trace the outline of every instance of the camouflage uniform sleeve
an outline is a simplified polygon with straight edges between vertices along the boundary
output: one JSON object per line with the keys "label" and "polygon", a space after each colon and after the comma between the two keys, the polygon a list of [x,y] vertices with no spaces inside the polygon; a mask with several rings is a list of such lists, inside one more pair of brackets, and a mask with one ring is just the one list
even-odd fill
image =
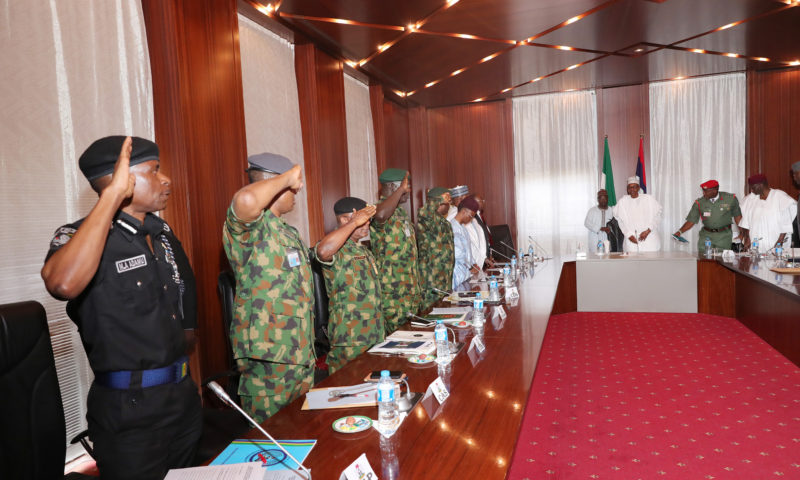
{"label": "camouflage uniform sleeve", "polygon": [[334,253],[331,260],[327,262],[322,260],[317,254],[317,250],[319,243],[309,250],[316,260],[318,262],[322,265],[328,267],[332,267],[336,261],[338,252]]}

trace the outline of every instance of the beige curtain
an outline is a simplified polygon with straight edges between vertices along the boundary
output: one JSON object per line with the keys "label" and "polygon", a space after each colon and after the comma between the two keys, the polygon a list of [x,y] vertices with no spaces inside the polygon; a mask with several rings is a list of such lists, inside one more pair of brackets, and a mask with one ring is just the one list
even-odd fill
{"label": "beige curtain", "polygon": [[[243,91],[248,155],[269,152],[283,155],[302,166],[304,162],[298,93],[294,63],[294,46],[270,31],[239,14],[239,28]],[[308,207],[305,187],[297,196],[294,210],[283,217],[296,228],[307,245],[309,240]]]}
{"label": "beige curtain", "polygon": [[369,203],[374,203],[378,198],[378,177],[375,148],[375,142],[368,86],[348,74],[344,74],[344,83],[349,174],[350,195],[361,198]]}
{"label": "beige curtain", "polygon": [[[77,158],[90,143],[100,137],[113,134],[132,134],[152,139],[154,135],[151,78],[145,32],[140,3],[131,1],[73,0],[68,2],[52,0],[5,0],[0,11],[2,29],[2,80],[0,87],[3,114],[0,120],[0,224],[5,226],[0,233],[0,304],[33,299],[43,304],[47,312],[66,417],[68,439],[85,429],[85,400],[92,376],[75,327],[65,314],[65,304],[48,296],[39,275],[51,236],[57,227],[85,216],[98,199],[77,169]],[[68,458],[76,454],[75,449],[69,449]]]}

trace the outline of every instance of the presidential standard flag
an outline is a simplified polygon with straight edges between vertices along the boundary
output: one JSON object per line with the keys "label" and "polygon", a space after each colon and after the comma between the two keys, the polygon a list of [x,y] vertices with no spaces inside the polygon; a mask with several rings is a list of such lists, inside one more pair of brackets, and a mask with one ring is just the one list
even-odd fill
{"label": "presidential standard flag", "polygon": [[647,185],[645,167],[644,163],[645,161],[644,157],[643,144],[643,138],[644,137],[640,136],[640,141],[639,150],[636,168],[636,174],[640,179],[640,186],[643,193],[647,193]]}
{"label": "presidential standard flag", "polygon": [[607,135],[604,141],[604,157],[600,183],[601,187],[607,191],[608,197],[608,205],[612,207],[617,203],[616,198],[613,173],[610,156]]}

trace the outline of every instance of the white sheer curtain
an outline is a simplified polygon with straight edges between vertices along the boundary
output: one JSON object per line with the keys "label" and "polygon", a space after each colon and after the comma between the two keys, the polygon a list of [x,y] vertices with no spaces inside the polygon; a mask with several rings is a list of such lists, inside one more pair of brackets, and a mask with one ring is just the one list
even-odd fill
{"label": "white sheer curtain", "polygon": [[[269,152],[284,155],[297,164],[304,166],[304,159],[299,107],[299,101],[294,62],[294,46],[269,30],[239,14],[239,34],[248,155]],[[297,229],[307,245],[309,238],[307,195],[304,188],[297,196],[294,210],[283,217]]]}
{"label": "white sheer curtain", "polygon": [[348,74],[344,74],[344,84],[349,174],[350,195],[361,198],[369,203],[374,203],[378,198],[378,177],[376,160],[375,143],[368,86]]}
{"label": "white sheer curtain", "polygon": [[[69,2],[39,0],[21,1],[5,0],[0,11],[0,22],[3,26],[2,77],[0,88],[3,115],[0,121],[0,224],[6,226],[0,233],[0,304],[34,299],[43,304],[47,312],[66,418],[67,437],[71,438],[86,428],[85,400],[92,377],[76,328],[65,314],[65,304],[49,296],[39,275],[51,236],[57,227],[85,216],[98,200],[77,168],[77,158],[90,143],[100,137],[115,134],[129,134],[154,139],[151,77],[144,25],[140,2],[88,0]],[[68,450],[68,460],[78,452],[75,448]]]}
{"label": "white sheer curtain", "polygon": [[589,208],[594,204],[598,170],[596,98],[594,92],[582,91],[517,98],[513,100],[514,143],[518,237],[517,247],[526,251],[530,236],[551,254],[573,253],[579,244],[586,248],[586,232],[583,221]]}
{"label": "white sheer curtain", "polygon": [[691,241],[689,245],[678,244],[670,237],[684,222],[694,200],[702,195],[699,185],[709,179],[719,180],[721,191],[735,193],[741,202],[744,194],[746,119],[746,78],[744,73],[738,73],[685,80],[655,83],[650,85],[649,90],[652,171],[651,176],[652,193],[663,206],[664,224],[661,230],[663,249],[695,252],[700,228],[696,226],[685,236]]}

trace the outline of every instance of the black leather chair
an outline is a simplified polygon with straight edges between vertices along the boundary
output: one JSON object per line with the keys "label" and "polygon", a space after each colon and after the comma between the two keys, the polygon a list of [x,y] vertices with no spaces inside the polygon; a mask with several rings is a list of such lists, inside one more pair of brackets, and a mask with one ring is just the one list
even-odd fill
{"label": "black leather chair", "polygon": [[240,376],[234,356],[229,336],[230,328],[233,318],[234,301],[235,291],[235,278],[233,274],[230,270],[222,270],[218,277],[218,292],[221,305],[222,315],[223,332],[224,332],[228,363],[228,369],[224,372],[213,375],[203,380],[203,387],[210,381],[225,378],[224,389],[233,400],[239,403],[238,390],[239,380]]}
{"label": "black leather chair", "polygon": [[329,318],[329,298],[327,293],[321,265],[314,255],[311,255],[310,261],[312,269],[314,289],[314,312],[315,320],[314,324],[315,334],[315,350],[317,358],[321,358],[330,351],[330,345],[327,333],[327,329]]}
{"label": "black leather chair", "polygon": [[508,262],[509,257],[510,258],[517,253],[508,246],[515,248],[514,243],[509,226],[506,224],[489,226],[490,233],[492,237],[492,248],[501,254],[499,255],[493,254],[494,259],[499,262]]}
{"label": "black leather chair", "polygon": [[[0,479],[27,480],[63,478],[66,449],[65,440],[66,432],[65,419],[45,310],[40,303],[33,301],[0,305],[0,433]],[[77,474],[71,474],[64,478],[92,478]]]}

